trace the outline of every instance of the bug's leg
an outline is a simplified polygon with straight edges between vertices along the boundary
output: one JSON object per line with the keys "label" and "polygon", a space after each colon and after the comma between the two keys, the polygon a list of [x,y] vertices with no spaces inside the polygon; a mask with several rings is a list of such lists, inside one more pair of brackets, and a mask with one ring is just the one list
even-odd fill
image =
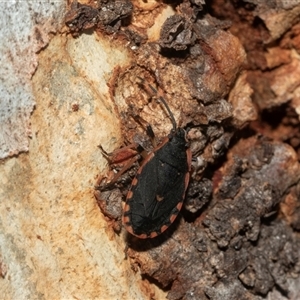
{"label": "bug's leg", "polygon": [[136,143],[132,143],[119,149],[117,149],[110,153],[106,152],[102,146],[100,145],[98,145],[98,146],[103,154],[109,162],[111,164],[116,164],[121,163],[137,155],[139,153],[133,149],[137,149],[138,145]]}
{"label": "bug's leg", "polygon": [[139,116],[138,115],[134,115],[133,117],[136,122],[142,125],[143,129],[144,127],[147,134],[150,138],[152,144],[154,148],[157,146],[157,143],[154,132],[151,125],[145,120]]}
{"label": "bug's leg", "polygon": [[131,168],[134,163],[140,158],[140,155],[137,154],[137,155],[129,160],[118,173],[115,174],[115,175],[108,184],[110,185],[115,183],[121,176],[122,175],[130,168]]}
{"label": "bug's leg", "polygon": [[137,155],[135,156],[128,161],[126,163],[117,173],[114,173],[112,170],[107,177],[102,176],[102,175],[97,178],[95,188],[98,190],[103,190],[111,186],[116,183],[119,178],[129,169],[130,169],[137,160],[140,159],[140,155],[139,154],[135,154]]}
{"label": "bug's leg", "polygon": [[116,173],[113,171],[110,172],[107,177],[99,176],[96,182],[96,189],[102,189],[109,186],[113,185],[140,157],[138,151],[133,150],[139,146],[133,142],[132,144],[116,150],[111,153],[106,152],[101,145],[98,146],[101,150],[103,154],[108,161],[110,165],[120,166],[121,164],[121,169]]}

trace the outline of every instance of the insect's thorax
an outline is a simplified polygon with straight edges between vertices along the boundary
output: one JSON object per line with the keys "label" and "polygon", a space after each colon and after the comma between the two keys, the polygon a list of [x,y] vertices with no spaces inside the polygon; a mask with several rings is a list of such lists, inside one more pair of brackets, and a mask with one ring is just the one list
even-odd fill
{"label": "insect's thorax", "polygon": [[187,167],[186,159],[187,155],[186,156],[187,143],[185,137],[186,134],[184,129],[179,128],[175,133],[169,136],[169,140],[162,148],[158,150],[156,154],[158,159],[163,162],[173,166],[173,167],[178,168],[178,170],[184,171]]}

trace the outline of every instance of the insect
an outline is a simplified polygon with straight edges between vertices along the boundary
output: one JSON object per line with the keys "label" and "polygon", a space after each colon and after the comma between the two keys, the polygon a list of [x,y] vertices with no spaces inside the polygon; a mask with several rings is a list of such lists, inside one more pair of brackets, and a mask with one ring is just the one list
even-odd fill
{"label": "insect", "polygon": [[149,238],[154,238],[163,232],[173,223],[181,209],[184,200],[190,177],[191,161],[191,154],[186,137],[186,132],[183,128],[177,127],[175,119],[169,107],[164,99],[160,96],[159,100],[165,107],[170,117],[173,127],[170,133],[153,151],[149,153],[140,166],[128,192],[122,220],[124,226],[128,232],[137,237],[142,239]]}

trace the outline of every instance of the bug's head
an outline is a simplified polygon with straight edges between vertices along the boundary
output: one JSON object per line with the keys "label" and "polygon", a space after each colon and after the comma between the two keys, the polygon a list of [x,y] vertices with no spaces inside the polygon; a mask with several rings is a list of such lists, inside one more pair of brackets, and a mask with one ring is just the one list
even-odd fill
{"label": "bug's head", "polygon": [[171,144],[176,145],[177,148],[180,149],[184,149],[189,147],[189,142],[187,138],[187,131],[182,128],[177,128],[174,132],[173,128],[168,137]]}

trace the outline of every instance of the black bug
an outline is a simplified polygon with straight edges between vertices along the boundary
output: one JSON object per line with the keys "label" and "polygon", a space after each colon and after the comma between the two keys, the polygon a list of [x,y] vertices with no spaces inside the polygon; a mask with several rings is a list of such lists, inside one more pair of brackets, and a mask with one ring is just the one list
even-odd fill
{"label": "black bug", "polygon": [[153,238],[165,231],[175,220],[182,206],[189,181],[191,164],[191,153],[186,138],[186,132],[183,128],[178,128],[173,115],[164,99],[160,96],[160,100],[165,107],[172,121],[173,128],[167,138],[146,157],[132,182],[131,187],[127,195],[123,216],[123,223],[127,231],[133,235],[143,239],[148,238]]}

